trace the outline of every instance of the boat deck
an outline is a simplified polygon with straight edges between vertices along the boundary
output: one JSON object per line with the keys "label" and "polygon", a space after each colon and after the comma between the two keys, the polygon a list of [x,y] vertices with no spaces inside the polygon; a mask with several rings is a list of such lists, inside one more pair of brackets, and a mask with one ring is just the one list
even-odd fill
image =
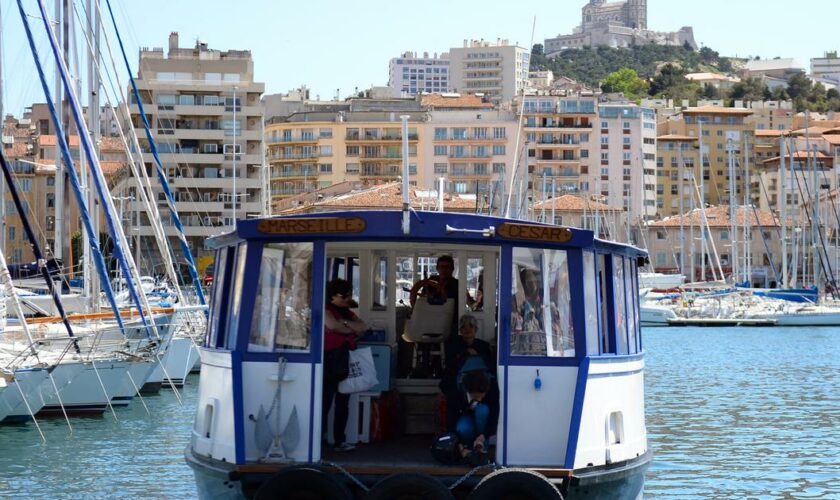
{"label": "boat deck", "polygon": [[414,469],[433,469],[437,471],[454,469],[463,470],[462,474],[470,469],[465,467],[444,465],[436,461],[432,456],[430,450],[434,435],[413,435],[400,437],[387,442],[377,443],[358,443],[355,450],[348,452],[337,452],[330,446],[322,447],[322,457],[324,461],[333,462],[343,466],[350,466],[354,468],[363,468],[398,467]]}

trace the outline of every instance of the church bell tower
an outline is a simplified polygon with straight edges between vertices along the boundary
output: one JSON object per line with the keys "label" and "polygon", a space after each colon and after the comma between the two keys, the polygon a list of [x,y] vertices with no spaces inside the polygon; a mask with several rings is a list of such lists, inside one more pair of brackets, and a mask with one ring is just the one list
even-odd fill
{"label": "church bell tower", "polygon": [[633,28],[645,30],[647,29],[647,0],[628,0],[627,4],[629,25]]}

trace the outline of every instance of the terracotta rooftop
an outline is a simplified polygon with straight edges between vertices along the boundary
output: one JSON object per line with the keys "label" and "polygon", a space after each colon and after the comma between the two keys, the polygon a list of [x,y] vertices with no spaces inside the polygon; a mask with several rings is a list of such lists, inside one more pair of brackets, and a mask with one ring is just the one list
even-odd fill
{"label": "terracotta rooftop", "polygon": [[832,145],[840,145],[840,134],[823,134],[822,139]]}
{"label": "terracotta rooftop", "polygon": [[[39,135],[38,138],[38,143],[40,147],[49,146],[57,146],[57,139],[55,135]],[[71,148],[79,146],[79,135],[75,135],[70,137],[70,146]]]}
{"label": "terracotta rooftop", "polygon": [[117,152],[121,152],[125,150],[123,143],[121,139],[116,137],[102,137],[100,143],[100,148],[102,151]]}
{"label": "terracotta rooftop", "polygon": [[[826,154],[820,151],[810,154],[810,158],[823,160],[832,159],[833,157]],[[798,151],[793,154],[794,159],[799,160],[805,160],[809,158],[808,152],[804,151]],[[779,162],[780,160],[779,156],[777,156],[763,161],[763,163],[770,163]],[[787,155],[787,158],[790,158],[790,155]]]}
{"label": "terracotta rooftop", "polygon": [[104,161],[100,160],[100,166],[104,175],[108,177],[119,171],[122,167],[126,165],[126,162],[118,161]]}
{"label": "terracotta rooftop", "polygon": [[816,126],[810,126],[810,127],[794,130],[790,135],[799,136],[806,136],[804,135],[813,136],[820,136],[832,129],[830,127]]}
{"label": "terracotta rooftop", "polygon": [[553,205],[555,210],[571,212],[578,212],[598,210],[619,212],[623,209],[613,207],[596,201],[586,199],[583,197],[572,195],[564,195],[558,197],[534,204],[533,207],[534,210],[541,210],[542,208],[551,209]]}
{"label": "terracotta rooftop", "polygon": [[665,141],[696,141],[697,139],[696,137],[685,135],[671,134],[660,136],[656,140]]}
{"label": "terracotta rooftop", "polygon": [[484,102],[481,97],[470,94],[425,94],[421,96],[421,106],[425,108],[448,108],[471,109],[488,109],[493,108],[493,104]]}
{"label": "terracotta rooftop", "polygon": [[[368,209],[402,209],[401,182],[392,182],[363,190],[329,198],[310,204],[292,208],[280,213],[296,213],[318,208],[327,208],[339,210]],[[476,208],[476,200],[474,196],[468,196],[446,193],[444,201],[444,209],[448,211],[473,212]],[[420,190],[411,186],[409,194],[411,206],[416,209],[434,210],[437,202],[436,192]]]}
{"label": "terracotta rooftop", "polygon": [[[752,207],[737,207],[736,212],[736,222],[740,227],[743,223],[745,215],[748,215],[749,224],[754,227],[772,227],[779,226],[779,221],[772,212],[759,210],[753,211]],[[703,226],[703,210],[698,208],[685,214],[672,216],[650,223],[650,227],[680,227],[681,224],[685,226]],[[707,207],[704,213],[710,227],[730,227],[729,206],[725,205]]]}
{"label": "terracotta rooftop", "polygon": [[690,107],[683,110],[683,114],[718,114],[741,115],[745,116],[753,114],[752,110],[744,108],[732,108],[716,106],[703,106],[699,107]]}
{"label": "terracotta rooftop", "polygon": [[12,144],[8,147],[4,149],[4,152],[7,157],[11,159],[29,156],[31,154],[28,148],[26,143],[21,142],[17,142]]}
{"label": "terracotta rooftop", "polygon": [[754,134],[757,137],[779,137],[789,132],[785,130],[755,130]]}

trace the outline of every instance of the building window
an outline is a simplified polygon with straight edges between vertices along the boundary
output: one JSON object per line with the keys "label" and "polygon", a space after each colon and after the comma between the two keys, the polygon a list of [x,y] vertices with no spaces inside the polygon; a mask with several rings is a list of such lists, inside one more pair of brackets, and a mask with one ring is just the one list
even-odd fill
{"label": "building window", "polygon": [[502,139],[506,138],[506,129],[503,127],[494,127],[494,133],[493,137],[496,139]]}
{"label": "building window", "polygon": [[359,156],[359,146],[346,146],[346,156]]}
{"label": "building window", "polygon": [[446,156],[447,154],[447,146],[438,145],[434,145],[434,155],[437,156]]}
{"label": "building window", "polygon": [[319,137],[322,138],[332,138],[333,136],[333,132],[331,128],[321,128],[319,131]]}
{"label": "building window", "polygon": [[448,165],[445,163],[435,163],[434,166],[434,173],[437,174],[444,175],[446,174],[448,169]]}
{"label": "building window", "polygon": [[332,173],[332,164],[319,164],[319,172],[324,173]]}
{"label": "building window", "polygon": [[347,163],[345,169],[346,173],[359,173],[360,169],[360,167],[358,163]]}
{"label": "building window", "polygon": [[493,163],[493,173],[499,174],[504,172],[505,170],[505,163]]}
{"label": "building window", "polygon": [[493,155],[505,155],[506,153],[506,147],[503,143],[499,145],[493,145]]}
{"label": "building window", "polygon": [[437,140],[446,140],[447,138],[447,129],[445,128],[435,128],[434,135],[434,139]]}
{"label": "building window", "polygon": [[16,238],[16,227],[14,226],[8,226],[8,240],[13,242]]}

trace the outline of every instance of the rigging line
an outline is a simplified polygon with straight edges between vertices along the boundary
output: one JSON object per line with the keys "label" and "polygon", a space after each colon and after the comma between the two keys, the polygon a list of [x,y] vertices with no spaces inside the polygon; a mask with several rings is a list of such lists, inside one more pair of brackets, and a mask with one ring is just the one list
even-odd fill
{"label": "rigging line", "polygon": [[[776,269],[774,262],[773,255],[763,231],[761,229],[759,218],[758,210],[755,204],[751,203],[752,210],[756,221],[756,225],[759,226],[759,232],[761,236],[762,242],[768,257],[769,264],[773,272],[776,282],[779,283],[780,279],[779,274]],[[760,175],[758,176],[760,184],[763,190],[764,184]],[[779,226],[774,226],[777,234],[780,232]],[[750,252],[751,250],[751,243],[750,245]],[[744,217],[747,217],[746,213]],[[751,280],[751,277],[747,278]]]}
{"label": "rigging line", "polygon": [[[509,219],[510,215],[510,206],[512,202],[512,198],[515,178],[519,167],[519,155],[514,160],[514,166],[511,175],[507,201],[506,203],[504,217]],[[525,90],[523,85],[522,94],[522,99],[517,130],[516,141],[514,147],[518,148],[520,142],[523,125],[525,104]],[[531,38],[531,43],[528,50],[532,50],[536,23],[536,14],[533,19]],[[530,68],[531,58],[531,54],[529,51],[528,68],[524,68],[524,72],[527,76]],[[520,206],[517,210],[521,210]]]}
{"label": "rigging line", "polygon": [[[802,169],[801,162],[796,162],[800,164],[800,168],[803,179],[801,184],[794,164],[791,165],[792,172],[802,201],[803,206],[806,202],[805,194],[808,193],[808,199],[812,199],[807,179],[805,179],[805,171]],[[827,268],[822,253],[815,247],[816,253],[819,258],[822,271],[830,280],[832,284],[832,296],[837,299],[836,283],[833,276],[833,271],[829,262]],[[817,226],[817,230],[821,241],[820,247],[826,253],[825,258],[828,259],[827,250],[822,243],[823,238],[821,229]],[[813,222],[811,216],[810,210],[804,210],[805,215],[809,226],[813,227]],[[794,147],[791,153],[792,157],[795,157],[795,153],[799,153],[799,149],[794,142]],[[819,289],[819,281],[817,276],[813,276],[815,284]],[[806,185],[803,193],[802,184]],[[800,210],[800,218],[803,210]],[[806,273],[803,267],[803,275]]]}
{"label": "rigging line", "polygon": [[126,54],[124,45],[113,12],[110,0],[105,0],[111,18],[123,58],[128,72],[131,85],[145,129],[147,138],[151,146],[156,168],[166,199],[170,214],[178,230],[181,246],[188,263],[188,269],[201,305],[207,305],[198,275],[195,262],[187,241],[183,226],[175,206],[175,201],[166,178],[161,159],[158,153],[156,144],[152,135],[148,121],[136,83],[131,73],[131,68]]}
{"label": "rigging line", "polygon": [[[69,178],[81,213],[84,226],[90,237],[89,241],[94,255],[94,259],[100,278],[104,280],[106,294],[113,309],[121,331],[125,330],[114,295],[107,277],[107,270],[104,258],[90,220],[85,198],[82,192],[72,156],[54,103],[34,44],[34,40],[31,29],[23,8],[22,0],[16,0],[26,33],[28,42],[35,62],[42,88],[44,92],[51,117],[56,127],[56,134],[62,155],[69,168],[66,169]],[[51,278],[47,284],[70,337],[74,337],[71,326]],[[39,261],[43,261],[43,255],[30,227],[28,234],[34,252]],[[2,151],[0,151],[5,175],[10,180],[9,169]],[[46,269],[42,269],[42,273],[49,277]],[[23,227],[28,227],[28,221]],[[18,198],[17,204],[21,203]],[[76,351],[79,352],[78,344]]]}
{"label": "rigging line", "polygon": [[[126,258],[123,249],[128,247],[121,225],[115,223],[114,218],[116,211],[100,165],[99,160],[94,151],[90,134],[82,119],[81,107],[76,95],[72,92],[65,63],[60,54],[55,32],[50,27],[48,14],[43,0],[39,0],[38,5],[44,20],[44,27],[49,37],[53,57],[57,64],[62,83],[69,102],[72,114],[87,161],[98,195],[103,206],[107,225],[115,240],[120,243],[112,247],[121,268],[125,274],[130,294],[138,310],[148,336],[159,336],[157,328],[154,322],[149,322],[143,309],[151,310],[144,294],[138,295],[135,284],[139,285],[139,276],[132,260]],[[115,310],[115,314],[119,315],[119,310]],[[93,233],[92,238],[98,237]],[[21,0],[17,1],[21,6]]]}
{"label": "rigging line", "polygon": [[[150,203],[147,190],[143,188],[142,181],[138,173],[138,169],[122,127],[120,120],[116,120],[118,131],[127,155],[132,172],[140,184],[141,200],[144,204],[149,215],[151,224],[157,240],[158,240],[158,249],[164,262],[167,273],[177,288],[179,300],[183,299],[174,269],[169,262],[169,250],[168,241],[160,225],[162,220],[155,204]],[[100,79],[102,78],[102,71],[96,53],[86,32],[85,31],[84,35],[93,61]],[[108,104],[114,109],[114,105],[110,93],[104,85],[103,88]],[[82,20],[74,1],[74,11],[80,24],[82,24]]]}
{"label": "rigging line", "polygon": [[[35,341],[32,336],[18,295],[14,288],[14,286],[3,252],[0,252],[0,283],[4,284],[8,289],[8,293],[12,300],[12,306],[15,312],[18,316],[23,330],[30,344],[29,349],[39,363],[47,364],[41,360],[38,352],[35,348]],[[47,370],[47,374],[50,380],[71,433],[73,430],[60,397],[60,394],[56,384],[52,373],[54,366],[50,366]]]}

